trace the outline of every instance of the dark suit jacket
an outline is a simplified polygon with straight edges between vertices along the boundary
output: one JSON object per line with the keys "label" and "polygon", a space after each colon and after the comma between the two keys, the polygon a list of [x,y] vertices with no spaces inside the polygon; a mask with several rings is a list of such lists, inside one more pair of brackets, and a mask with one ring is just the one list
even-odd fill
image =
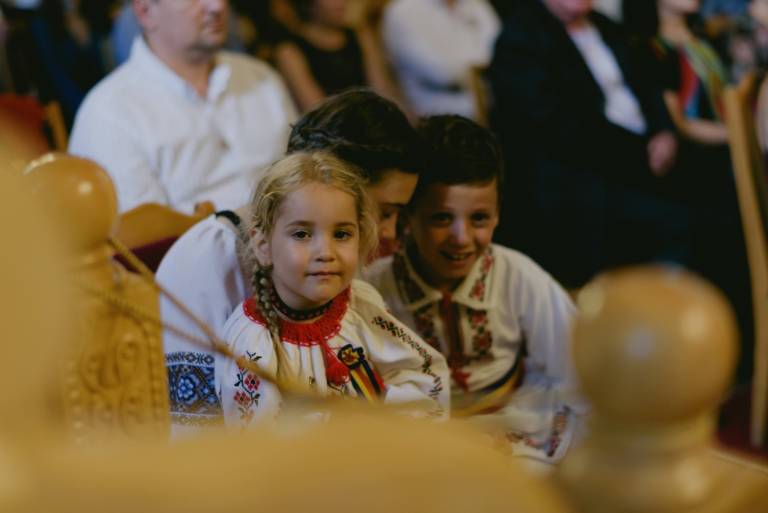
{"label": "dark suit jacket", "polygon": [[562,23],[552,15],[540,0],[520,0],[513,11],[505,20],[489,70],[495,105],[492,114],[492,123],[505,150],[508,172],[513,180],[517,167],[525,166],[534,171],[542,164],[559,167],[562,171],[583,172],[597,174],[607,179],[628,182],[641,182],[653,180],[648,166],[646,145],[649,136],[662,130],[672,130],[672,125],[664,104],[660,85],[641,57],[629,47],[616,24],[594,11],[589,18],[615,56],[626,83],[640,102],[648,129],[645,137],[638,136],[608,121],[604,114],[605,98],[579,51],[568,35]]}

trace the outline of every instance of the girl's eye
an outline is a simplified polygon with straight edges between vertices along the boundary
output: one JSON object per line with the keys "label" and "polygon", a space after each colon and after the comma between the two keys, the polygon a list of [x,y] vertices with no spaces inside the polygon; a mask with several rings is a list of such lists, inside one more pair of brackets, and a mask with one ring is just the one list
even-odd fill
{"label": "girl's eye", "polygon": [[309,238],[310,237],[310,233],[308,231],[304,230],[296,230],[298,231],[294,231],[291,235],[292,238],[298,240],[304,240]]}
{"label": "girl's eye", "polygon": [[351,239],[353,235],[352,232],[345,230],[338,230],[334,233],[334,237],[338,240],[346,240]]}

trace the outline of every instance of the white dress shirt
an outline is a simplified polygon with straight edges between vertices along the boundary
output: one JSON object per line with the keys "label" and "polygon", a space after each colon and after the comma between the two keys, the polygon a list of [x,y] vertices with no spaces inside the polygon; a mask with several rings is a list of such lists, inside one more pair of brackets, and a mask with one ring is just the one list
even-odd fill
{"label": "white dress shirt", "polygon": [[474,100],[469,87],[469,72],[472,67],[485,67],[490,61],[495,40],[500,30],[500,23],[494,10],[486,0],[457,0],[451,8],[444,0],[394,0],[386,6],[383,21],[383,35],[386,48],[411,108],[419,115],[453,113],[472,118],[476,116]]}
{"label": "white dress shirt", "polygon": [[645,134],[646,124],[639,102],[624,80],[623,74],[613,53],[603,40],[595,27],[590,25],[568,33],[584,59],[594,78],[604,93],[605,101],[605,107],[604,114],[611,122],[639,135]]}
{"label": "white dress shirt", "polygon": [[200,201],[212,201],[217,209],[233,209],[245,204],[261,169],[284,154],[291,123],[296,117],[295,108],[279,76],[265,63],[244,55],[220,51],[216,58],[216,65],[210,76],[207,96],[203,98],[186,82],[155,56],[141,36],[134,41],[130,59],[99,83],[88,95],[77,113],[69,148],[71,153],[93,159],[105,168],[115,183],[121,212],[149,202],[159,203],[190,214]]}

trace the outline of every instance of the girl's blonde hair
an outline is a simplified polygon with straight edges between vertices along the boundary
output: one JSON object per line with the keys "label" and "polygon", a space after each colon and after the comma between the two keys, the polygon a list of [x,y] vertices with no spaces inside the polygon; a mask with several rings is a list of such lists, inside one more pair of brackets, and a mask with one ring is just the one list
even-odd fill
{"label": "girl's blonde hair", "polygon": [[355,167],[324,151],[298,152],[285,157],[270,166],[259,181],[251,199],[245,225],[245,235],[249,239],[242,249],[246,269],[252,269],[254,293],[261,311],[267,321],[278,360],[278,383],[291,387],[292,371],[283,367],[282,348],[276,311],[269,298],[271,292],[270,275],[271,269],[261,265],[256,258],[251,240],[257,232],[260,237],[271,238],[282,205],[289,194],[310,183],[319,183],[336,188],[351,195],[355,200],[357,214],[360,263],[364,264],[374,252],[378,242],[376,208],[366,190],[367,183]]}
{"label": "girl's blonde hair", "polygon": [[361,262],[367,262],[371,254],[375,251],[378,241],[376,215],[376,208],[366,190],[366,181],[355,167],[324,151],[294,153],[281,159],[270,166],[259,181],[250,202],[250,209],[247,221],[247,233],[251,234],[258,230],[264,237],[270,237],[274,228],[279,210],[286,197],[291,193],[310,183],[319,183],[336,188],[351,195],[356,203],[359,238],[359,254]]}

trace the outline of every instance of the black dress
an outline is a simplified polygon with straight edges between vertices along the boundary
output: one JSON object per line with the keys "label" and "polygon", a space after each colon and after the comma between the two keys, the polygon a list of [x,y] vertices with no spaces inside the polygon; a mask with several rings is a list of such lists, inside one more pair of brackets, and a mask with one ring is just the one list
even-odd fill
{"label": "black dress", "polygon": [[334,94],[351,87],[367,85],[364,68],[362,51],[355,32],[345,28],[346,44],[338,50],[328,50],[319,48],[300,36],[293,36],[289,40],[298,46],[306,58],[314,78],[327,95]]}

